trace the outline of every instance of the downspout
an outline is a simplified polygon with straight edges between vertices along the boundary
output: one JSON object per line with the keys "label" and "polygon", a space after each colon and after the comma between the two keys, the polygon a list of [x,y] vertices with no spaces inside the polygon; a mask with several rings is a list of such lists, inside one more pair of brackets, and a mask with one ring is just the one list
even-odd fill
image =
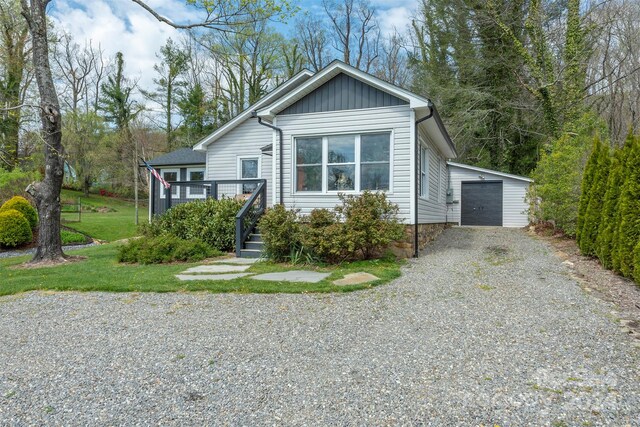
{"label": "downspout", "polygon": [[258,123],[261,125],[272,129],[278,131],[279,135],[279,157],[278,155],[279,163],[279,200],[279,204],[284,206],[283,194],[284,190],[283,183],[283,133],[282,129],[271,124],[266,122],[263,122],[261,117],[258,116],[256,111],[252,111],[252,117],[258,117]]}
{"label": "downspout", "polygon": [[[418,201],[419,193],[420,174],[418,172],[413,179],[416,179],[414,198],[414,205],[415,209],[414,214],[414,257],[419,258],[419,239],[418,237],[419,227],[418,223],[419,217],[418,213],[419,209]],[[433,107],[429,106],[430,112],[428,115],[415,121],[414,131],[415,133],[414,138],[415,144],[414,148],[415,168],[416,172],[420,171],[419,154],[419,124],[433,116],[434,111]]]}

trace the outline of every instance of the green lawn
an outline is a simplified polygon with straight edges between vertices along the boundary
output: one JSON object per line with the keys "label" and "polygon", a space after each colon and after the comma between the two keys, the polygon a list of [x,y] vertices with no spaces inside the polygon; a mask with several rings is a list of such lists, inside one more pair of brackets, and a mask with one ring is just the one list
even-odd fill
{"label": "green lawn", "polygon": [[[81,222],[63,222],[64,225],[77,230],[99,240],[112,241],[131,237],[136,235],[135,214],[135,208],[133,202],[91,194],[87,198],[81,192],[64,189],[61,196],[63,203],[74,202],[80,197],[82,205],[104,210],[106,212],[82,212]],[[139,217],[141,222],[147,220],[148,214],[148,208],[146,204],[141,202],[139,206]],[[62,213],[62,220],[77,221],[77,213]]]}
{"label": "green lawn", "polygon": [[[0,287],[0,295],[8,295],[33,290],[135,292],[206,291],[215,292],[262,293],[346,292],[373,287],[390,281],[400,276],[400,263],[388,260],[364,261],[344,264],[337,267],[322,267],[296,266],[263,262],[252,265],[248,272],[261,273],[283,271],[294,269],[309,269],[332,272],[327,279],[315,284],[259,281],[246,278],[241,278],[230,281],[200,281],[180,282],[173,276],[189,267],[200,263],[164,265],[130,265],[116,263],[117,243],[112,243],[70,252],[74,255],[87,255],[88,259],[66,265],[33,269],[15,269],[10,267],[27,261],[29,256],[0,260],[0,274],[3,278]],[[342,277],[346,274],[365,270],[381,279],[368,284],[349,286],[335,286],[331,282]]]}

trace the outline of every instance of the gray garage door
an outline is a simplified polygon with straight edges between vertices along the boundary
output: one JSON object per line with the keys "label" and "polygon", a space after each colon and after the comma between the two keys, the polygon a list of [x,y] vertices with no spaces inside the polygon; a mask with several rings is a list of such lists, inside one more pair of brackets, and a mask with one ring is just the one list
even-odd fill
{"label": "gray garage door", "polygon": [[502,226],[503,202],[503,185],[502,181],[470,181],[461,183],[461,225],[500,226]]}

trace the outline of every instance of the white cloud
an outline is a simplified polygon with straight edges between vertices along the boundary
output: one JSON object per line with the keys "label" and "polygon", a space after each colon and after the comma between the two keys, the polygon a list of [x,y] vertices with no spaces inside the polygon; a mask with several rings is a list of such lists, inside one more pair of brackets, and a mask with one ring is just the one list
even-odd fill
{"label": "white cloud", "polygon": [[[49,13],[58,28],[71,34],[76,42],[80,44],[90,40],[94,46],[100,45],[107,56],[112,57],[119,51],[123,52],[125,63],[125,71],[128,76],[139,81],[139,85],[144,88],[151,88],[154,75],[153,66],[158,61],[155,55],[170,36],[175,40],[180,38],[180,32],[165,24],[159,22],[147,12],[129,0],[95,0],[79,4],[72,0],[58,0]],[[170,8],[171,18],[179,21],[192,19],[195,14],[185,6],[185,1],[173,0],[166,1],[152,0],[147,3],[163,12]]]}

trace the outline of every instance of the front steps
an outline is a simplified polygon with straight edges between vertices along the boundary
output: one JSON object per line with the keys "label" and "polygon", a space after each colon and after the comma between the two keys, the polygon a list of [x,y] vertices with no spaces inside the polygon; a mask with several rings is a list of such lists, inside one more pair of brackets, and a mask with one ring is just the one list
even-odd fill
{"label": "front steps", "polygon": [[245,242],[243,247],[240,252],[240,258],[261,258],[264,244],[259,230],[255,230],[255,232],[249,235],[249,239]]}

